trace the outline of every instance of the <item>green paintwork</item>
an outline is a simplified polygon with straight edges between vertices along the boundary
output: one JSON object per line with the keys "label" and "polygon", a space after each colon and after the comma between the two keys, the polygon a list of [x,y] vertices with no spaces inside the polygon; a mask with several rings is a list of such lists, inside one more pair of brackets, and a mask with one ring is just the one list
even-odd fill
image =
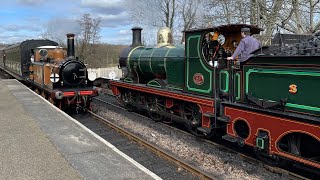
{"label": "green paintwork", "polygon": [[171,47],[151,48],[147,48],[141,47],[135,49],[130,53],[128,59],[129,69],[134,75],[136,70],[141,77],[148,81],[156,78],[163,79],[167,80],[168,85],[180,88],[184,85],[184,47]]}
{"label": "green paintwork", "polygon": [[281,65],[285,65],[285,66],[290,64],[299,65],[307,65],[320,64],[319,57],[315,56],[290,56],[290,58],[287,57],[289,56],[267,56],[263,57],[259,56],[254,57],[256,58],[251,58],[249,64],[266,64]]}
{"label": "green paintwork", "polygon": [[[202,37],[203,32],[191,32],[187,33],[186,31],[186,83],[185,81],[186,87],[185,91],[201,94],[212,96],[213,96],[213,72],[212,67],[209,66],[201,55],[201,49],[200,45]],[[195,84],[193,77],[197,73],[203,74],[202,75],[204,79],[203,83],[199,85]]]}
{"label": "green paintwork", "polygon": [[235,85],[236,99],[237,101],[241,99],[241,77],[240,73],[236,73],[235,76]]}
{"label": "green paintwork", "polygon": [[[245,71],[245,94],[251,93],[254,97],[265,100],[275,102],[279,102],[280,99],[287,99],[286,109],[291,110],[303,112],[305,113],[320,114],[320,103],[319,98],[320,96],[318,92],[320,88],[320,83],[315,83],[320,81],[320,71],[316,69],[288,68],[258,68],[255,66],[247,66],[244,71]],[[297,93],[293,94],[289,93],[289,86],[292,84],[297,85]]]}
{"label": "green paintwork", "polygon": [[184,47],[185,46],[169,50],[167,56],[172,58],[166,58],[165,63],[166,64],[167,78],[168,85],[175,88],[176,89],[182,89],[184,85],[185,76],[184,71]]}
{"label": "green paintwork", "polygon": [[160,83],[154,80],[152,80],[146,84],[148,85],[146,86],[154,87],[161,88],[161,84],[158,84]]}
{"label": "green paintwork", "polygon": [[[226,70],[220,70],[219,74],[219,79],[220,91],[224,93],[229,93],[229,79],[230,77],[228,69],[224,69]],[[234,81],[235,86],[235,90],[236,94],[235,93],[236,99],[237,101],[241,99],[241,76],[239,72],[236,72]]]}
{"label": "green paintwork", "polygon": [[220,91],[225,92],[223,93],[227,93],[229,90],[229,72],[226,70],[221,70],[220,72],[220,76],[219,80],[220,84]]}
{"label": "green paintwork", "polygon": [[256,146],[260,148],[260,149],[264,149],[265,147],[264,146],[265,142],[264,144],[264,139],[259,137],[257,137],[256,140]]}
{"label": "green paintwork", "polygon": [[126,77],[124,80],[124,82],[131,83],[134,81],[129,77]]}
{"label": "green paintwork", "polygon": [[[141,54],[145,48],[140,46],[141,47],[134,48],[128,55],[128,63],[127,63],[129,71],[131,71],[132,73],[133,69],[138,69],[138,60],[135,58],[140,57]],[[130,59],[133,58],[133,60]]]}

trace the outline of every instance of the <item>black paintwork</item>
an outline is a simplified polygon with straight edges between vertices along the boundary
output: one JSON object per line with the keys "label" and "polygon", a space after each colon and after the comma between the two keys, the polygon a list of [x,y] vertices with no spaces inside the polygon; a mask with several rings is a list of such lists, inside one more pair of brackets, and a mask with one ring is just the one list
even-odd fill
{"label": "black paintwork", "polygon": [[184,31],[185,32],[193,32],[214,31],[219,31],[224,33],[225,34],[230,34],[239,33],[241,32],[241,28],[246,27],[250,28],[251,35],[252,34],[257,34],[261,33],[259,32],[264,30],[263,29],[253,25],[241,24],[229,24],[227,25],[217,26],[213,27],[198,29],[192,29]]}
{"label": "black paintwork", "polygon": [[131,29],[133,33],[132,32],[133,37],[132,39],[132,43],[131,47],[142,46],[141,38],[141,34],[142,28],[138,27],[135,27]]}
{"label": "black paintwork", "polygon": [[[53,88],[55,89],[78,88],[91,87],[93,86],[93,82],[89,80],[88,79],[87,71],[86,67],[83,62],[79,61],[75,59],[69,59],[60,63],[60,71],[59,75],[61,78],[57,83],[53,83]],[[61,82],[63,82],[63,85],[61,85]]]}
{"label": "black paintwork", "polygon": [[125,67],[127,67],[127,62],[128,56],[132,49],[133,49],[132,47],[129,47],[125,48],[125,49],[121,51],[119,59],[119,62],[120,68]]}

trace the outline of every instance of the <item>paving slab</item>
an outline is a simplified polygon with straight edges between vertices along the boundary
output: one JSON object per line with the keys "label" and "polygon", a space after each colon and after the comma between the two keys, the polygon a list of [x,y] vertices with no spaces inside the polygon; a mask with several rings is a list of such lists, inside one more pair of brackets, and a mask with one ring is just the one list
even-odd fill
{"label": "paving slab", "polygon": [[40,96],[36,94],[16,80],[0,80],[0,179],[162,179],[123,153],[69,116],[65,113],[55,107]]}

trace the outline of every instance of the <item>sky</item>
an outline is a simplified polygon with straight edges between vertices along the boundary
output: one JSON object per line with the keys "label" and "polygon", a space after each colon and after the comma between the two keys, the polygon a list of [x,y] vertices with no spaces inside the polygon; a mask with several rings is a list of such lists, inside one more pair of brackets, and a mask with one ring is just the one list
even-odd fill
{"label": "sky", "polygon": [[131,44],[131,28],[134,26],[130,20],[124,4],[124,0],[2,0],[0,7],[0,43],[9,44],[19,42],[28,39],[39,39],[47,31],[48,27],[58,34],[75,33],[79,32],[79,28],[75,20],[80,18],[83,14],[88,13],[94,18],[101,17],[101,36],[100,41],[104,43],[115,44]]}

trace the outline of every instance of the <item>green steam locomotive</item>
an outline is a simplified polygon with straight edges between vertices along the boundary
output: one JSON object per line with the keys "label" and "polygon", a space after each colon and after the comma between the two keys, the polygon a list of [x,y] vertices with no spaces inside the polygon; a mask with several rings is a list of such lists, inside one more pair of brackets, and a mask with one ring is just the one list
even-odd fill
{"label": "green steam locomotive", "polygon": [[158,45],[154,48],[144,47],[141,43],[141,28],[133,28],[133,43],[120,54],[119,66],[123,73],[123,79],[110,81],[111,88],[120,101],[128,110],[143,109],[147,111],[152,119],[159,121],[176,121],[184,123],[194,135],[210,137],[214,134],[223,134],[221,138],[239,145],[252,147],[260,158],[276,165],[282,164],[284,159],[300,163],[319,170],[320,166],[320,149],[315,147],[320,147],[320,96],[317,92],[320,87],[320,36],[314,36],[306,42],[286,47],[263,47],[255,52],[253,56],[244,62],[226,60],[235,50],[241,39],[240,30],[244,27],[250,28],[252,34],[259,34],[262,29],[252,25],[240,24],[231,24],[202,29],[195,29],[184,31],[185,46],[181,47],[172,45],[172,34],[168,28],[161,29],[158,34]]}

